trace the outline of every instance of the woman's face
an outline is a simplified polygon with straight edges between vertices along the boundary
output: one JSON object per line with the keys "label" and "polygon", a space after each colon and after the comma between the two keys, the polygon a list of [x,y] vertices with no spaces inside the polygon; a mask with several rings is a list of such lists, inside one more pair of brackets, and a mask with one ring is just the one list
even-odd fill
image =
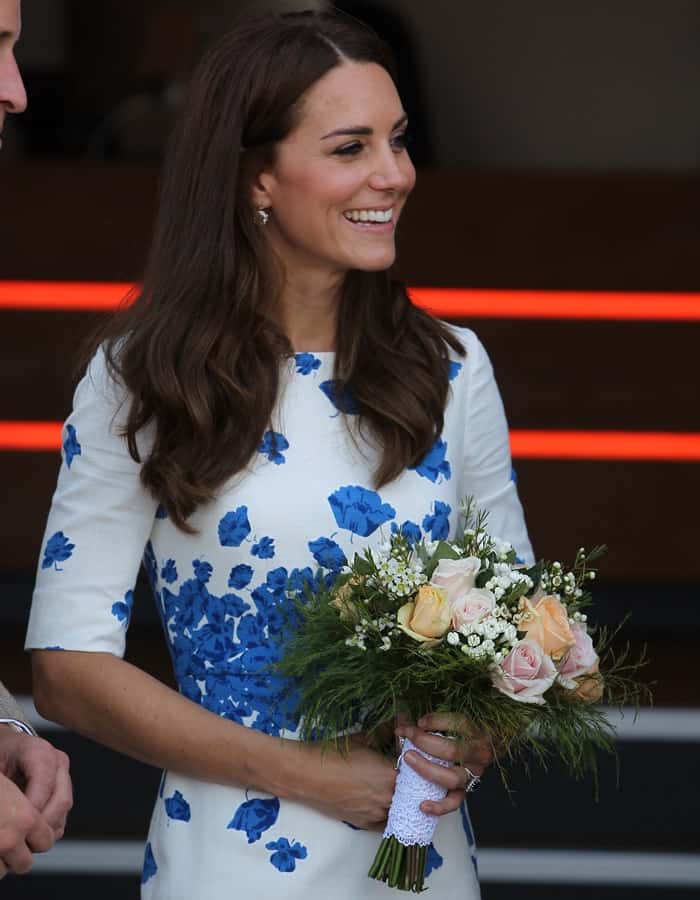
{"label": "woman's face", "polygon": [[406,149],[406,117],[392,79],[383,67],[373,63],[342,62],[315,83],[303,98],[299,123],[277,147],[274,165],[259,176],[252,195],[256,207],[271,207],[271,216],[265,230],[288,272],[303,270],[337,274],[353,269],[369,271],[387,269],[395,259],[395,227],[415,179],[415,171]]}

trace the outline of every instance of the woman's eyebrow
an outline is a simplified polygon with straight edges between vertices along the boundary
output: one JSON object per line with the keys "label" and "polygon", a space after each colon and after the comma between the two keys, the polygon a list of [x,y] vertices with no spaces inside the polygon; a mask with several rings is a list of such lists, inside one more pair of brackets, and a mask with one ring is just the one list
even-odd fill
{"label": "woman's eyebrow", "polygon": [[[324,140],[331,137],[352,135],[356,136],[360,135],[365,136],[373,135],[373,129],[367,126],[350,126],[337,129],[323,136],[320,140]],[[391,131],[393,132],[408,120],[408,115],[404,114],[392,127]]]}

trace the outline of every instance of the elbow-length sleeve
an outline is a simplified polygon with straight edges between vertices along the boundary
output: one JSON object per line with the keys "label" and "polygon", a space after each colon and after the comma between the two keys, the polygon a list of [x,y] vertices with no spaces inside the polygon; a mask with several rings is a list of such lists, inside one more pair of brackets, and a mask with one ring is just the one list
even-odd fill
{"label": "elbow-length sleeve", "polygon": [[491,534],[511,543],[519,557],[528,565],[534,562],[533,552],[513,475],[507,422],[501,397],[490,360],[483,346],[474,333],[465,329],[459,329],[459,336],[468,349],[465,364],[468,370],[466,403],[464,408],[465,428],[461,496],[473,496],[476,508],[488,511],[487,529]]}
{"label": "elbow-length sleeve", "polygon": [[[124,653],[126,631],[130,620],[134,586],[145,547],[152,529],[157,505],[140,481],[140,465],[132,459],[121,431],[128,409],[126,394],[108,374],[104,353],[100,348],[75,392],[73,410],[63,428],[62,462],[39,557],[36,582],[25,647],[109,652],[121,657]],[[143,452],[148,439],[145,435],[138,448]]]}

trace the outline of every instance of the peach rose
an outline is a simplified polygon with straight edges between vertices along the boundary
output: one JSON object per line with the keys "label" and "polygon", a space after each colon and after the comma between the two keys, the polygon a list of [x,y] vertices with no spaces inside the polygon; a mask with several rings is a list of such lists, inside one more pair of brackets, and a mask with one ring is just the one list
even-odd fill
{"label": "peach rose", "polygon": [[496,604],[495,594],[490,590],[482,588],[473,588],[451,604],[452,612],[452,624],[455,629],[459,629],[462,625],[472,625],[481,621],[492,613]]}
{"label": "peach rose", "polygon": [[604,683],[603,678],[600,674],[598,660],[596,661],[587,672],[575,679],[577,686],[575,690],[575,695],[582,700],[586,702],[593,703],[600,700],[604,691]]}
{"label": "peach rose", "polygon": [[561,602],[555,596],[545,595],[534,605],[526,597],[521,604],[521,612],[523,616],[518,626],[518,630],[524,633],[527,639],[536,641],[546,653],[556,660],[560,659],[568,649],[574,646],[576,641],[569,625],[567,611]]}
{"label": "peach rose", "polygon": [[336,608],[339,612],[340,619],[344,621],[356,621],[360,618],[356,605],[351,601],[352,591],[353,587],[359,583],[357,579],[352,578],[339,587],[330,601],[330,605]]}
{"label": "peach rose", "polygon": [[420,586],[415,600],[403,605],[397,612],[397,624],[405,632],[417,641],[425,641],[442,637],[447,631],[451,624],[451,608],[445,591],[428,583]]}
{"label": "peach rose", "polygon": [[430,583],[445,590],[451,604],[455,603],[465,594],[472,590],[475,586],[476,578],[480,570],[481,562],[478,557],[469,557],[461,559],[441,559],[433,573]]}
{"label": "peach rose", "polygon": [[539,643],[532,640],[524,639],[517,642],[492,676],[492,682],[498,690],[517,701],[541,705],[545,703],[543,695],[553,683],[557,675],[557,671],[551,659],[543,650]]}

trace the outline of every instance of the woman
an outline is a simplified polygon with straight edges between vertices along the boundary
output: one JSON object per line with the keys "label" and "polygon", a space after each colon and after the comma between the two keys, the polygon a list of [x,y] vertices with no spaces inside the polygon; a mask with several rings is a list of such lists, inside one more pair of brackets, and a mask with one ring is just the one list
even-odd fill
{"label": "woman", "polygon": [[[458,502],[469,493],[490,510],[492,528],[530,557],[529,543],[510,470],[506,421],[488,359],[472,332],[450,328],[412,307],[402,286],[390,279],[396,223],[416,177],[406,150],[406,122],[386,48],[373,33],[346,19],[309,13],[263,18],[237,28],[212,49],[199,67],[166,163],[155,236],[143,286],[133,306],[119,317],[79,386],[65,432],[64,461],[48,524],[27,642],[34,649],[35,701],[44,715],[165,770],[145,852],[144,898],[217,898],[235,887],[244,898],[300,897],[384,898],[387,888],[365,876],[389,807],[395,776],[392,763],[357,740],[347,758],[295,740],[294,687],[268,674],[283,645],[287,592],[312,579],[319,564],[336,571],[348,556],[396,528],[438,536],[454,533]],[[444,801],[424,806],[441,818],[429,881],[435,898],[478,897],[463,788],[489,761],[488,749],[475,740],[456,761],[453,742],[426,732],[447,727],[443,716],[405,729],[422,749],[456,763],[447,769],[419,758],[408,762],[449,791]],[[179,695],[122,660],[133,588],[143,551],[171,652]]]}

